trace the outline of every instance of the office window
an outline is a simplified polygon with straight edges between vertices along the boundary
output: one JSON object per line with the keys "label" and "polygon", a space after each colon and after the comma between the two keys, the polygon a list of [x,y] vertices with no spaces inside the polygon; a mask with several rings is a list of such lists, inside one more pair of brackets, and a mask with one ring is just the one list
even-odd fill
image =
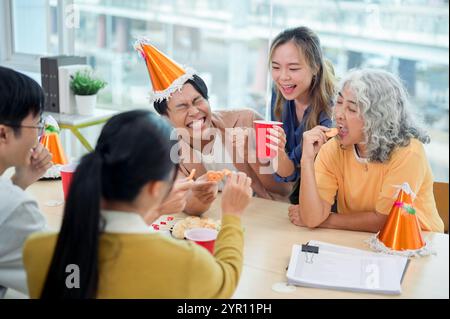
{"label": "office window", "polygon": [[[139,36],[148,36],[158,48],[179,63],[192,67],[198,71],[208,84],[211,94],[211,104],[213,108],[252,107],[264,114],[264,104],[267,67],[266,63],[269,38],[256,30],[246,33],[245,28],[254,29],[251,20],[252,3],[247,1],[143,1],[130,3],[125,1],[77,1],[81,13],[80,28],[75,33],[75,50],[77,54],[91,55],[95,57],[93,62],[100,73],[107,77],[110,83],[109,88],[103,92],[102,101],[125,109],[131,107],[148,106],[147,96],[151,86],[144,62],[133,49],[134,39]],[[270,21],[266,19],[265,27],[267,31]]]}
{"label": "office window", "polygon": [[13,49],[13,54],[41,55],[56,54],[58,50],[57,19],[57,2],[45,0],[11,0],[10,7],[12,19]]}

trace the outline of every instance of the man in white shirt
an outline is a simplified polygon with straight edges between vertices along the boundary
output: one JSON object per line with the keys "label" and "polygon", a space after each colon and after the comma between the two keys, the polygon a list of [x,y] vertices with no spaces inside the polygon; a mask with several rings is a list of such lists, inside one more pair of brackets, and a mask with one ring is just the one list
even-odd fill
{"label": "man in white shirt", "polygon": [[[46,226],[45,220],[39,209],[37,203],[24,191],[27,187],[38,180],[51,166],[51,154],[38,142],[38,138],[43,132],[44,128],[41,117],[44,101],[44,95],[41,87],[32,79],[22,74],[7,68],[0,67],[0,296],[4,295],[6,288],[11,288],[23,293],[28,294],[25,272],[22,261],[22,250],[24,242],[31,233],[44,230]],[[10,178],[2,176],[7,169],[15,167],[15,174]]]}

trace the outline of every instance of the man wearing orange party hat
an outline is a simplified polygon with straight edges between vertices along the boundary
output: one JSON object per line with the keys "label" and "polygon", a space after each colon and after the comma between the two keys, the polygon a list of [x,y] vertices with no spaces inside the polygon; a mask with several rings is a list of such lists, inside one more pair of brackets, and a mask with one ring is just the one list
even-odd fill
{"label": "man wearing orange party hat", "polygon": [[[180,172],[182,176],[187,177],[195,170],[195,182],[187,199],[184,211],[189,214],[197,215],[206,211],[214,200],[219,189],[224,185],[219,182],[209,182],[207,178],[207,171],[220,171],[224,170],[245,172],[252,180],[252,189],[257,196],[262,198],[287,200],[287,196],[291,187],[290,183],[279,183],[275,181],[272,174],[261,174],[262,163],[250,160],[247,152],[249,143],[252,139],[247,134],[253,126],[253,121],[263,119],[260,115],[249,109],[218,111],[212,112],[208,100],[208,88],[202,79],[191,68],[183,68],[156,49],[145,39],[141,39],[136,42],[135,47],[145,59],[152,83],[153,88],[150,97],[156,111],[168,119],[178,132],[182,132],[180,142]],[[227,138],[233,129],[242,130],[242,140],[226,143]],[[244,154],[238,153],[244,148]],[[200,141],[196,143],[196,135]]]}

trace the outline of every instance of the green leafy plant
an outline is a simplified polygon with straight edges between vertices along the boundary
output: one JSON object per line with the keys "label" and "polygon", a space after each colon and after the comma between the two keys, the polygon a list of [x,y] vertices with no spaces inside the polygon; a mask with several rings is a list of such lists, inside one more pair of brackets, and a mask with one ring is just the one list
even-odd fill
{"label": "green leafy plant", "polygon": [[75,95],[79,95],[83,96],[94,95],[96,94],[108,84],[101,79],[95,76],[89,71],[85,70],[83,71],[79,71],[74,74],[71,78],[70,86]]}

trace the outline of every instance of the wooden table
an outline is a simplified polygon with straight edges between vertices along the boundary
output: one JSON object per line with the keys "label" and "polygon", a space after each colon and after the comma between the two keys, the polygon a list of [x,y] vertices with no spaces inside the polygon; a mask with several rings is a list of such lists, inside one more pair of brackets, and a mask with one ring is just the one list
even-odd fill
{"label": "wooden table", "polygon": [[[273,284],[286,281],[286,268],[289,262],[292,245],[315,240],[361,249],[369,249],[364,240],[370,237],[369,233],[322,229],[311,230],[291,224],[287,216],[288,204],[261,199],[255,197],[243,217],[243,225],[245,229],[244,269],[238,287],[233,298],[254,298],[258,299],[269,298],[387,298],[449,298],[449,238],[447,234],[433,233],[424,233],[424,237],[430,241],[433,247],[437,251],[437,255],[419,258],[412,258],[402,284],[402,294],[398,296],[393,296],[299,287],[293,292],[287,293],[276,292],[271,289]],[[60,181],[48,182],[41,181],[31,186],[27,191],[37,197],[41,209],[46,215],[50,229],[59,229],[61,221],[63,206],[50,207],[46,205],[56,200],[62,202],[63,196]],[[220,201],[216,200],[207,215],[214,218],[220,218]]]}

